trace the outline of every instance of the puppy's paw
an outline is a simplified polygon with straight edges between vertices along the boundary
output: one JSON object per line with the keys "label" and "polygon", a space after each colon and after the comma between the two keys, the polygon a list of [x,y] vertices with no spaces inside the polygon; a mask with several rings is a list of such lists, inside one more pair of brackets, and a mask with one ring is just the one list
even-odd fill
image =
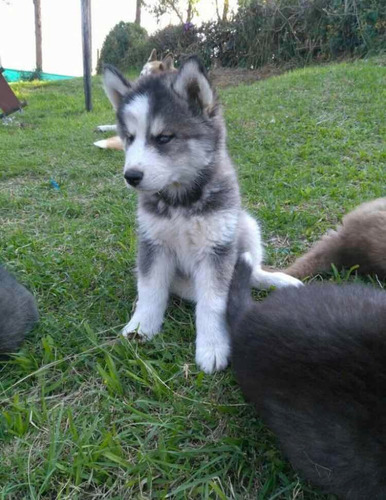
{"label": "puppy's paw", "polygon": [[102,132],[106,131],[103,129],[105,128],[102,124],[101,126],[97,126],[94,130],[94,132]]}
{"label": "puppy's paw", "polygon": [[277,288],[283,288],[289,286],[300,287],[305,285],[299,280],[291,276],[281,272],[275,272],[271,274],[273,274],[274,275],[274,279],[272,285],[273,285]]}
{"label": "puppy's paw", "polygon": [[290,286],[298,287],[303,286],[303,283],[299,280],[289,275],[282,272],[268,272],[258,269],[254,271],[252,276],[251,285],[255,287],[265,289],[263,288],[275,287],[278,289]]}
{"label": "puppy's paw", "polygon": [[161,329],[161,324],[152,322],[147,318],[142,318],[136,315],[134,315],[127,325],[123,328],[122,333],[123,337],[127,337],[133,334],[137,334],[142,340],[149,340],[157,334]]}
{"label": "puppy's paw", "polygon": [[95,146],[102,149],[107,149],[108,147],[108,141],[104,139],[102,140],[100,140],[93,143],[94,145]]}
{"label": "puppy's paw", "polygon": [[105,132],[114,131],[117,129],[116,125],[99,125],[101,126],[97,126],[94,130],[96,132]]}
{"label": "puppy's paw", "polygon": [[216,371],[222,370],[226,368],[228,364],[230,355],[230,346],[228,342],[224,341],[218,344],[208,343],[201,343],[197,346],[196,351],[196,363],[200,369],[206,373],[210,374]]}

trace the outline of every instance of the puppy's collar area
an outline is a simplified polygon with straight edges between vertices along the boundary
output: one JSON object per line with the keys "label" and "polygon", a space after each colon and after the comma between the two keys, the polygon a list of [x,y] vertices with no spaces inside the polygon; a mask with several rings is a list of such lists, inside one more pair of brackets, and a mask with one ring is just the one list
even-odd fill
{"label": "puppy's collar area", "polygon": [[205,186],[209,183],[213,176],[213,171],[211,165],[200,172],[194,182],[186,186],[178,182],[174,182],[169,186],[159,191],[155,196],[156,196],[169,207],[188,207],[199,201],[202,197]]}

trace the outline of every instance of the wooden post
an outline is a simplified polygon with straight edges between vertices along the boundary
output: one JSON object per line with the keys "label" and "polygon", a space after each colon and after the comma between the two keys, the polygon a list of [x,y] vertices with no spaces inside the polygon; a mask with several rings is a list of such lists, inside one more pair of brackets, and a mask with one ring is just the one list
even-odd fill
{"label": "wooden post", "polygon": [[92,57],[91,46],[91,0],[81,0],[82,29],[83,62],[83,78],[84,82],[85,104],[87,112],[92,110],[91,80]]}
{"label": "wooden post", "polygon": [[42,34],[41,11],[41,0],[33,0],[34,5],[35,27],[35,40],[36,62],[36,68],[35,68],[37,72],[41,72],[43,67],[42,60]]}

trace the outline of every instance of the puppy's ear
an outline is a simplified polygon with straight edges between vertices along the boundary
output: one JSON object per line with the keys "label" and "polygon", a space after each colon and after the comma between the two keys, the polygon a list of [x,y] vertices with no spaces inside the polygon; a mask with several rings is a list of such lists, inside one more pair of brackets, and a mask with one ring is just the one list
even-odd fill
{"label": "puppy's ear", "polygon": [[196,56],[192,56],[183,63],[176,77],[173,88],[177,94],[184,99],[187,100],[191,109],[197,112],[205,112],[210,114],[216,103],[216,98],[207,77],[205,68]]}
{"label": "puppy's ear", "polygon": [[163,67],[165,71],[169,71],[173,69],[174,69],[174,59],[172,54],[167,54],[163,59],[162,61]]}
{"label": "puppy's ear", "polygon": [[155,48],[154,48],[151,53],[148,59],[148,62],[152,62],[157,60],[157,52]]}
{"label": "puppy's ear", "polygon": [[115,110],[117,109],[122,98],[128,92],[131,87],[131,85],[125,78],[114,66],[105,63],[103,73],[103,84],[105,92]]}

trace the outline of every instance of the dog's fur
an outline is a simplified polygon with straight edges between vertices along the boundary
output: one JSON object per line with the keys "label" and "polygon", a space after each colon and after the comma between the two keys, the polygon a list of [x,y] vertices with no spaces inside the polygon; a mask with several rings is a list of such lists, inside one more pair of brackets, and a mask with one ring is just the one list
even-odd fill
{"label": "dog's fur", "polygon": [[23,285],[19,284],[16,280],[4,267],[0,266],[0,357],[3,358],[5,354],[15,352],[21,344],[25,336],[32,328],[38,319],[38,314],[36,302],[33,296]]}
{"label": "dog's fur", "polygon": [[[152,74],[158,74],[164,72],[175,72],[177,71],[174,65],[174,59],[172,54],[167,54],[161,61],[157,59],[157,54],[156,49],[153,49],[146,63],[140,73],[140,77]],[[119,136],[114,136],[94,142],[94,145],[103,149],[111,149],[122,150],[124,149],[123,144]],[[117,127],[115,123],[114,125],[104,125],[98,126],[96,130],[102,132],[111,132],[109,131],[117,132]]]}
{"label": "dog's fur", "polygon": [[338,268],[349,268],[358,265],[357,271],[362,274],[376,274],[381,279],[386,279],[386,198],[381,198],[362,204],[343,218],[342,225],[337,227],[336,231],[330,231],[320,240],[303,256],[298,259],[284,271],[292,276],[302,279],[320,272],[331,270],[332,263]]}
{"label": "dog's fur", "polygon": [[107,66],[104,73],[105,90],[117,113],[119,132],[125,147],[124,174],[127,184],[134,184],[138,193],[138,301],[134,315],[124,329],[124,336],[137,330],[142,337],[150,338],[160,331],[170,292],[196,302],[196,362],[206,373],[227,366],[230,350],[225,314],[228,288],[238,253],[248,251],[253,255],[254,267],[251,283],[257,286],[274,286],[299,285],[299,281],[282,273],[269,273],[261,269],[262,253],[259,225],[240,206],[240,197],[236,174],[228,155],[225,143],[225,126],[220,107],[202,66],[196,58],[189,58],[177,73],[165,73],[143,77],[132,85],[113,67]]}
{"label": "dog's fur", "polygon": [[276,435],[283,450],[295,469],[304,477],[325,491],[350,500],[386,499],[386,295],[384,291],[360,285],[308,285],[299,289],[291,288],[275,291],[261,303],[252,302],[249,287],[251,271],[250,257],[244,255],[237,263],[230,289],[227,314],[231,330],[233,367],[244,394],[254,405],[261,416]]}

